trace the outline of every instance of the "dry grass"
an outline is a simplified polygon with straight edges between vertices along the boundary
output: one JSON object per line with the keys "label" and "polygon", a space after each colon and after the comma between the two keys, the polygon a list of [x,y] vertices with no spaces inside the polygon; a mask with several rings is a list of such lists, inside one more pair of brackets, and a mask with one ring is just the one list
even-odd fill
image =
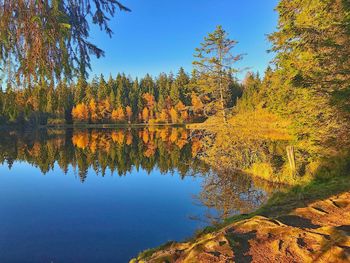
{"label": "dry grass", "polygon": [[285,120],[276,115],[271,113],[264,109],[259,109],[259,110],[247,112],[243,112],[239,113],[228,119],[228,123],[226,125],[221,118],[217,116],[213,116],[203,123],[199,124],[191,124],[187,125],[187,128],[192,129],[198,129],[211,131],[215,133],[228,132],[233,136],[241,137],[243,139],[259,139],[282,140],[290,140],[294,138],[290,133],[288,127],[290,126],[290,122],[287,120]]}

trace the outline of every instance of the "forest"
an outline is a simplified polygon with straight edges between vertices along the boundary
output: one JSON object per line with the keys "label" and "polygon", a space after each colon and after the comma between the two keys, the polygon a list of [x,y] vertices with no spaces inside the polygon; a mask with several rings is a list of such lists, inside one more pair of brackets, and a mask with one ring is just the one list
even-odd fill
{"label": "forest", "polygon": [[[102,75],[89,78],[91,56],[100,57],[105,53],[90,40],[89,21],[111,36],[110,19],[119,12],[130,12],[129,8],[115,0],[43,1],[0,1],[0,49],[0,70],[3,75],[0,92],[0,125],[6,133],[1,151],[0,162],[11,165],[14,160],[24,160],[39,167],[44,172],[52,170],[56,161],[64,171],[70,165],[78,168],[80,180],[84,181],[89,168],[104,172],[108,169],[124,174],[134,167],[141,167],[149,171],[157,165],[161,171],[178,170],[182,177],[191,172],[213,172],[201,194],[207,204],[220,206],[227,220],[202,231],[186,244],[174,242],[142,253],[131,262],[200,262],[200,255],[217,259],[229,250],[226,262],[232,262],[233,252],[245,259],[241,248],[255,239],[257,231],[288,225],[292,230],[277,244],[278,238],[268,242],[258,242],[250,247],[253,259],[254,249],[268,243],[276,262],[290,262],[300,255],[296,262],[313,262],[334,257],[333,262],[349,262],[348,232],[340,228],[349,225],[348,209],[342,218],[337,215],[331,220],[310,228],[323,234],[316,240],[314,231],[300,243],[301,235],[293,241],[288,240],[299,230],[307,236],[304,226],[295,218],[295,214],[314,202],[348,192],[350,187],[350,0],[279,0],[276,9],[278,19],[275,31],[267,35],[273,59],[263,72],[257,73],[237,67],[245,55],[236,52],[237,43],[220,24],[205,36],[194,52],[191,73],[182,68],[175,72],[160,73],[156,76],[131,77],[124,73],[106,76]],[[230,217],[229,206],[239,204],[244,193],[235,184],[243,175],[284,186],[281,193],[278,186],[269,192],[272,196],[264,206],[252,213]],[[101,127],[106,124],[126,124],[123,130],[79,130],[39,142],[35,139],[24,142],[17,138],[17,127]],[[227,226],[240,220],[249,225],[243,234],[231,233]],[[130,131],[126,127],[139,123],[150,128]],[[223,240],[227,250],[221,254],[209,249],[217,241],[216,250],[220,250]],[[328,216],[327,211],[317,208],[316,221]],[[275,232],[267,233],[266,241],[275,238]],[[157,129],[156,124],[169,125],[165,130]],[[258,254],[253,261],[259,261],[267,255]],[[342,205],[334,203],[334,209],[343,209]],[[208,250],[203,244],[209,235]],[[291,219],[287,223],[281,219],[284,215]],[[221,198],[231,191],[230,199]],[[218,198],[211,199],[213,190]],[[254,218],[252,225],[245,221]],[[253,226],[263,226],[253,231]],[[177,124],[181,129],[171,128]],[[183,160],[192,160],[184,165]],[[267,251],[265,246],[258,251]]]}
{"label": "forest", "polygon": [[[87,82],[82,76],[75,82],[70,82],[66,79],[59,81],[56,86],[52,85],[35,85],[30,88],[20,89],[8,85],[0,94],[1,123],[14,124],[38,125],[55,124],[88,123],[93,124],[120,123],[169,123],[173,124],[200,121],[204,119],[203,105],[196,91],[195,83],[197,76],[195,70],[190,77],[181,67],[176,75],[162,73],[155,79],[148,74],[141,79],[128,77],[124,74],[117,74],[116,78],[109,76],[107,80],[103,75],[93,78],[91,82]],[[242,94],[242,86],[232,76],[229,85],[230,94],[227,100],[228,105],[233,105],[238,97]]]}
{"label": "forest", "polygon": [[[23,38],[11,38],[7,28],[12,27],[17,30],[19,35],[23,34],[23,28],[4,19],[1,34],[7,41],[1,45],[2,71],[7,72],[0,95],[0,108],[1,124],[33,126],[42,125],[140,123],[147,125],[193,123],[189,128],[204,131],[198,138],[202,145],[200,157],[215,167],[235,169],[235,160],[240,160],[238,167],[244,166],[272,181],[294,182],[301,178],[312,178],[324,164],[336,157],[344,162],[341,166],[347,165],[347,146],[349,142],[350,82],[350,41],[349,2],[339,0],[314,1],[311,5],[303,1],[280,1],[276,9],[279,15],[277,30],[268,35],[274,58],[263,74],[247,72],[241,81],[236,76],[243,71],[237,65],[245,56],[234,51],[238,42],[232,39],[222,26],[217,26],[215,30],[207,35],[194,51],[192,73],[188,73],[181,67],[177,73],[160,73],[156,78],[148,74],[141,78],[133,78],[123,73],[115,75],[95,77],[88,81],[89,56],[99,52],[88,52],[89,48],[99,51],[84,41],[86,49],[80,49],[86,56],[75,57],[68,50],[73,47],[71,41],[63,35],[62,45],[66,45],[67,53],[65,59],[67,68],[62,68],[58,62],[53,60],[49,69],[44,64],[30,65],[28,54],[37,50],[28,45],[27,50],[17,50],[16,42],[22,43]],[[263,140],[284,140],[289,142],[285,166],[280,176],[261,158],[257,157],[255,161],[250,160],[241,149],[242,141],[254,148]],[[115,14],[106,6],[97,6],[97,13],[89,12],[94,17],[99,12],[106,13],[105,17],[95,21],[99,25],[106,25],[105,29],[109,34],[107,14]],[[44,51],[53,47],[40,38],[42,48],[37,55],[49,59]],[[27,17],[20,17],[35,29],[40,24]],[[63,21],[62,27],[73,32],[78,29],[72,23],[69,28]],[[53,6],[62,12],[67,12],[67,6],[59,6]],[[67,17],[82,17],[80,12],[75,14],[67,13]],[[123,11],[127,11],[123,5],[118,7]],[[22,6],[9,6],[15,10]],[[46,12],[38,8],[37,12]],[[80,69],[75,63],[81,64]]]}

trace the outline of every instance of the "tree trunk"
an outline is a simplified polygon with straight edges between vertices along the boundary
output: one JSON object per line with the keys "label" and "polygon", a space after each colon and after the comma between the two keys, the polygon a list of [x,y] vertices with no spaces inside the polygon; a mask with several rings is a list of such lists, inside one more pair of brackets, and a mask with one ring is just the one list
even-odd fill
{"label": "tree trunk", "polygon": [[221,79],[220,82],[220,93],[221,109],[224,123],[226,124],[227,122],[227,117],[225,111],[224,100],[222,86]]}
{"label": "tree trunk", "polygon": [[287,155],[288,159],[291,172],[292,175],[295,175],[296,173],[296,167],[295,160],[294,147],[292,146],[288,146],[286,147]]}

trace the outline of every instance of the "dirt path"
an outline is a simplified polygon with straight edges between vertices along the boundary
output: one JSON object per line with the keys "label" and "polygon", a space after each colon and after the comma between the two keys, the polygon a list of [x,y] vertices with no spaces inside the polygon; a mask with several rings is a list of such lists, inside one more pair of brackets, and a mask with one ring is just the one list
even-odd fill
{"label": "dirt path", "polygon": [[350,191],[321,201],[314,202],[303,208],[298,208],[290,214],[271,219],[263,216],[256,216],[252,218],[234,223],[217,232],[203,236],[194,242],[182,243],[175,243],[163,250],[157,251],[147,259],[134,260],[133,262],[228,262],[281,262],[285,263],[292,262],[350,262]]}

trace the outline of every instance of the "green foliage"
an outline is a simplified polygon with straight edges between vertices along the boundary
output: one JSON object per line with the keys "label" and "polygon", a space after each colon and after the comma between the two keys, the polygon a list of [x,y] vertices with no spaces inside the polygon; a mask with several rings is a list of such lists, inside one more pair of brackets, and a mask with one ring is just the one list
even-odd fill
{"label": "green foliage", "polygon": [[[78,172],[82,183],[86,178],[88,169],[93,168],[97,174],[103,174],[108,167],[113,173],[123,176],[135,168],[141,168],[149,172],[155,167],[164,173],[177,169],[181,177],[207,171],[207,167],[204,163],[193,157],[191,153],[192,143],[189,139],[188,131],[182,128],[177,128],[163,127],[165,128],[109,129],[105,130],[97,129],[41,129],[36,132],[25,134],[19,130],[11,132],[0,130],[0,164],[11,164],[11,160],[25,161],[38,167],[42,173],[47,173],[57,162],[62,171],[67,171],[68,166],[73,166]],[[62,124],[63,119],[55,118],[49,118],[48,124],[53,125]]]}
{"label": "green foliage", "polygon": [[117,10],[130,11],[118,1],[112,0],[86,0],[70,1],[66,0],[36,1],[19,0],[15,1],[0,0],[0,67],[6,74],[7,81],[14,81],[19,85],[29,87],[36,83],[44,81],[50,82],[54,79],[60,79],[62,75],[69,78],[80,75],[87,76],[87,71],[90,67],[90,55],[94,55],[98,58],[104,55],[103,51],[90,41],[90,21],[111,36],[113,32],[109,26],[110,18],[114,16]]}
{"label": "green foliage", "polygon": [[193,62],[194,67],[197,72],[196,74],[197,78],[195,83],[197,92],[205,106],[204,112],[208,115],[220,111],[223,117],[224,122],[227,122],[225,110],[227,103],[229,91],[229,88],[232,82],[232,74],[237,72],[238,70],[233,68],[233,64],[241,59],[243,55],[232,55],[232,49],[236,46],[237,42],[228,38],[228,34],[221,26],[217,26],[216,30],[205,37],[204,41],[201,45],[201,47],[196,49],[195,57],[197,60]]}
{"label": "green foliage", "polygon": [[321,1],[281,0],[277,8],[279,15],[279,24],[278,31],[269,36],[273,45],[272,50],[276,52],[276,58],[274,59],[275,69],[268,68],[262,81],[252,74],[248,75],[243,83],[244,89],[243,95],[239,102],[235,112],[255,111],[265,107],[270,111],[278,114],[283,118],[291,121],[290,131],[296,139],[294,143],[299,150],[298,157],[300,162],[311,163],[323,156],[331,156],[337,153],[348,141],[349,122],[350,80],[350,42],[349,19],[350,9],[346,1],[329,0]]}
{"label": "green foliage", "polygon": [[[131,107],[131,116],[130,121],[135,122],[143,122],[142,113],[145,107],[150,107],[144,97],[147,94],[148,99],[153,98],[155,105],[147,109],[149,111],[151,122],[159,122],[166,123],[171,122],[171,112],[176,112],[176,122],[187,122],[196,118],[195,113],[191,111],[192,106],[191,96],[192,92],[195,87],[191,85],[194,81],[181,67],[176,75],[161,73],[156,79],[147,74],[144,78],[138,79],[132,79],[124,74],[118,74],[115,79],[110,75],[107,82],[104,76],[95,77],[88,83],[83,76],[80,76],[75,83],[65,79],[59,81],[56,86],[49,85],[44,81],[30,89],[14,89],[9,85],[7,91],[1,92],[0,103],[1,108],[0,115],[4,123],[13,122],[25,124],[25,123],[36,124],[45,124],[47,118],[40,118],[37,116],[50,116],[50,118],[64,118],[67,123],[72,123],[72,118],[71,111],[80,104],[90,107],[90,103],[93,99],[99,108],[98,111],[103,113],[104,118],[90,117],[84,120],[94,123],[105,123],[111,121],[109,116],[114,109],[119,111],[114,114],[116,118],[122,118],[124,122],[130,117],[126,115],[126,108]],[[231,85],[236,87],[240,85],[236,82],[232,81]],[[234,97],[235,88],[232,88],[232,95],[227,96]],[[124,114],[120,113],[120,109],[124,110]],[[82,108],[80,110],[87,110]]]}

